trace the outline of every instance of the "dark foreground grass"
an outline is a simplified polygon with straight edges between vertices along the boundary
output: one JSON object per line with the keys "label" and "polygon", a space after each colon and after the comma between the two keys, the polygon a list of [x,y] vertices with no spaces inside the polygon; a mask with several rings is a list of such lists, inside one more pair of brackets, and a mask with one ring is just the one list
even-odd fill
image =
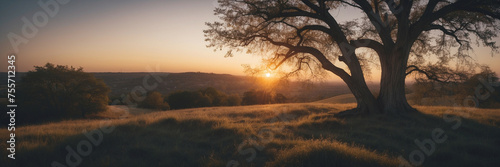
{"label": "dark foreground grass", "polygon": [[[500,166],[500,109],[455,109],[448,107],[416,107],[422,112],[403,116],[368,115],[351,118],[335,118],[333,114],[354,106],[349,105],[309,103],[305,104],[268,105],[257,106],[206,108],[157,112],[120,119],[102,120],[85,120],[67,121],[34,126],[18,127],[16,132],[17,140],[16,160],[7,159],[7,151],[3,151],[0,160],[1,166],[52,166],[71,166],[76,164],[83,166],[228,166],[282,166],[398,166],[406,161],[417,163],[421,161],[423,166]],[[7,130],[1,129],[0,140],[6,141],[8,134]],[[414,141],[426,143],[422,149]],[[436,132],[440,132],[439,142],[434,137]],[[420,151],[422,156],[410,159]],[[2,141],[2,148],[7,147],[6,143]]]}

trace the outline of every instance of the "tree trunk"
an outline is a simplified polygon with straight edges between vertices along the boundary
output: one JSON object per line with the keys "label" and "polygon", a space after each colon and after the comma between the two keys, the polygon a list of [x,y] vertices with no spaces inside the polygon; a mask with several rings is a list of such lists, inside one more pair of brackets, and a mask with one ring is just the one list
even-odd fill
{"label": "tree trunk", "polygon": [[351,110],[344,111],[340,113],[337,114],[337,116],[344,116],[361,114],[380,113],[381,113],[380,107],[377,100],[376,99],[371,92],[367,86],[366,82],[363,80],[356,82],[356,80],[348,80],[346,82],[349,88],[355,97],[355,98],[357,102],[357,106],[355,109]]}
{"label": "tree trunk", "polygon": [[380,56],[382,72],[379,95],[377,99],[368,88],[363,75],[361,68],[356,66],[356,68],[351,68],[352,76],[342,78],[349,88],[357,100],[357,108],[339,113],[339,116],[373,113],[397,114],[417,111],[408,104],[405,93],[405,83],[407,63],[409,55],[409,49],[401,49],[404,47],[399,47],[399,49],[388,49],[392,51],[384,56]]}
{"label": "tree trunk", "polygon": [[409,51],[401,51],[396,49],[393,53],[388,56],[381,58],[382,75],[381,77],[380,90],[378,99],[377,99],[383,113],[399,114],[401,113],[417,111],[409,105],[406,98],[405,91],[405,85],[406,71]]}
{"label": "tree trunk", "polygon": [[356,99],[357,103],[357,109],[359,113],[381,113],[380,107],[376,99],[373,95],[365,83],[365,84],[355,84],[351,90],[353,93]]}

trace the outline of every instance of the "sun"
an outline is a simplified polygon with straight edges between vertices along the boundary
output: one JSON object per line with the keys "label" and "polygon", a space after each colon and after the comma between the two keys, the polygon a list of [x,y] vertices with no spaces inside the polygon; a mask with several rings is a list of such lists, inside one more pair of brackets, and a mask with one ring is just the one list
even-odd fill
{"label": "sun", "polygon": [[270,76],[271,78],[271,74],[270,73],[266,73],[265,76],[269,78]]}

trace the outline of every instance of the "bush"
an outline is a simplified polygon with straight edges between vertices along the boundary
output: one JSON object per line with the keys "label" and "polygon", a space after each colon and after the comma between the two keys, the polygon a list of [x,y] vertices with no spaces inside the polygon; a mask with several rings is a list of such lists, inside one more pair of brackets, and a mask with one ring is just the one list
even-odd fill
{"label": "bush", "polygon": [[[413,93],[410,99],[416,103],[422,105],[430,105],[425,103],[424,103],[423,99],[430,99],[433,101],[447,97],[452,99],[455,104],[463,104],[465,100],[472,96],[475,96],[477,100],[473,103],[477,103],[478,107],[483,108],[495,108],[500,106],[500,94],[498,91],[494,91],[490,92],[484,85],[485,84],[491,83],[492,89],[498,90],[500,87],[498,83],[498,78],[495,73],[488,68],[485,68],[479,73],[467,75],[463,81],[459,82],[441,83],[436,81],[424,79],[417,79],[415,83],[412,87],[413,89]],[[477,98],[477,95],[487,95],[483,98]],[[474,104],[467,104],[472,106],[476,104]]]}
{"label": "bush", "polygon": [[227,105],[230,106],[237,106],[241,105],[242,99],[237,95],[231,95],[227,97]]}
{"label": "bush", "polygon": [[21,108],[20,111],[21,117],[27,121],[41,121],[84,117],[88,114],[107,110],[108,94],[110,90],[103,81],[94,77],[93,74],[83,72],[82,68],[77,68],[52,64],[48,63],[43,67],[36,66],[34,70],[27,73],[21,80],[18,85],[18,100]]}
{"label": "bush", "polygon": [[274,98],[274,103],[286,103],[287,101],[286,95],[285,97],[283,94],[279,93],[278,92]]}
{"label": "bush", "polygon": [[153,92],[149,92],[144,100],[139,103],[138,106],[140,108],[154,109],[159,110],[166,110],[170,109],[170,107],[168,103],[164,102],[164,98],[162,94],[158,92],[154,91]]}
{"label": "bush", "polygon": [[221,92],[214,88],[210,87],[196,91],[181,91],[175,92],[171,94],[167,97],[167,101],[171,108],[174,109],[193,108],[200,107],[223,106],[236,106],[241,104],[241,100],[239,96],[235,95],[227,96],[225,93]]}
{"label": "bush", "polygon": [[206,107],[210,106],[211,102],[211,99],[200,92],[198,91],[194,92],[190,91],[178,91],[180,92],[175,92],[169,95],[167,99],[168,104],[170,104],[170,107],[173,109],[193,108],[200,107]]}
{"label": "bush", "polygon": [[208,88],[200,90],[200,91],[203,95],[208,97],[211,99],[211,103],[210,106],[226,106],[227,104],[227,95],[223,93],[212,87],[208,87]]}
{"label": "bush", "polygon": [[281,103],[285,103],[287,100],[287,99],[284,95],[280,93],[276,94],[271,92],[259,90],[253,90],[245,92],[242,100],[242,104],[245,105],[267,104]]}

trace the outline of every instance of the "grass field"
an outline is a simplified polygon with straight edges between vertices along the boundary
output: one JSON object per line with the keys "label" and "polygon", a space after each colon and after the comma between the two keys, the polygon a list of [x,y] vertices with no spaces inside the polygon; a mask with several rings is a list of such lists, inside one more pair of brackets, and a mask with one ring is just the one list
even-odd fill
{"label": "grass field", "polygon": [[[404,116],[369,115],[352,118],[335,118],[335,113],[354,107],[354,104],[308,103],[204,108],[155,112],[148,110],[133,109],[128,114],[125,106],[112,106],[111,110],[88,120],[73,120],[21,127],[16,128],[16,160],[7,159],[7,151],[3,149],[0,166],[69,166],[76,165],[93,167],[98,166],[236,166],[308,166],[397,166],[405,162],[417,164],[421,162],[423,166],[500,166],[500,109],[483,109],[415,106],[422,112]],[[0,129],[1,148],[7,147],[8,134],[6,129]],[[425,143],[423,149],[416,144],[416,140]]]}
{"label": "grass field", "polygon": [[336,96],[329,98],[324,99],[322,100],[316,102],[318,103],[325,103],[338,104],[355,103],[356,103],[356,100],[353,94],[343,94],[341,95]]}

